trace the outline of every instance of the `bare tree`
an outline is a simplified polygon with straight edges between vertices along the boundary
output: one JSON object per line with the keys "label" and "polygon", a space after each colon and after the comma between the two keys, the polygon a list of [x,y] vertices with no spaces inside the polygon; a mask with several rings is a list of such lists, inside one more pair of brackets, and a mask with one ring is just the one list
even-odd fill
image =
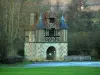
{"label": "bare tree", "polygon": [[13,55],[15,55],[16,50],[14,48],[14,40],[17,38],[19,29],[19,20],[20,16],[21,4],[21,0],[13,1],[15,0],[5,0],[7,1],[6,8],[6,20],[5,31],[8,38],[8,42],[9,42],[8,46],[7,50],[8,48],[7,52],[8,50],[7,54],[8,56]]}

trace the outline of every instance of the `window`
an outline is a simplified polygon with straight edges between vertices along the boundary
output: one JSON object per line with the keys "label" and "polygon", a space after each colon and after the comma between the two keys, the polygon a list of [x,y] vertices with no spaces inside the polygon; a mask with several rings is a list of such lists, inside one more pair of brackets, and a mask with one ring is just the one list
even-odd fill
{"label": "window", "polygon": [[50,30],[49,31],[49,36],[52,37],[54,36],[54,30],[52,29]]}
{"label": "window", "polygon": [[55,22],[55,18],[50,18],[50,23],[54,23]]}
{"label": "window", "polygon": [[58,30],[56,30],[53,28],[49,30],[45,30],[45,41],[48,42],[59,42],[60,40],[60,31]]}
{"label": "window", "polygon": [[25,34],[25,42],[34,42],[35,40],[35,35],[34,31],[26,31]]}

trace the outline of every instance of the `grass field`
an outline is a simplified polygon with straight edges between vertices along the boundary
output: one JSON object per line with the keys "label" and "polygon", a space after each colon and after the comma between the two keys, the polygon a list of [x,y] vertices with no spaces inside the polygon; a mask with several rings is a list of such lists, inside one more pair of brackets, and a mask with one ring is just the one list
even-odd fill
{"label": "grass field", "polygon": [[37,68],[33,67],[35,68],[0,68],[0,75],[100,75],[100,67],[35,67]]}

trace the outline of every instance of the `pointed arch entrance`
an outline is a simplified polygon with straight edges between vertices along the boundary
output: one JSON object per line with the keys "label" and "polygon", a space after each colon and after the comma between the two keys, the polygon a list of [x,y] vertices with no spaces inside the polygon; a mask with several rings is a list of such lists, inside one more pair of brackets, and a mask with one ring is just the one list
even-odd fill
{"label": "pointed arch entrance", "polygon": [[56,55],[56,51],[55,47],[51,46],[47,49],[46,54],[46,59],[49,60],[55,60]]}

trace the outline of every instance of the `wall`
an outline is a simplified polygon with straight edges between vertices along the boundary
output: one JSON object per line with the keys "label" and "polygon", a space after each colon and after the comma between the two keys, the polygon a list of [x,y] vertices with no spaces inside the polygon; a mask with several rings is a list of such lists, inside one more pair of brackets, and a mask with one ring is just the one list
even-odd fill
{"label": "wall", "polygon": [[38,60],[39,61],[45,61],[46,59],[46,53],[47,49],[51,46],[55,47],[56,51],[56,60],[62,61],[63,59],[64,61],[64,56],[67,56],[67,51],[68,51],[67,47],[68,49],[67,43],[25,43],[25,53],[26,59],[34,61]]}

